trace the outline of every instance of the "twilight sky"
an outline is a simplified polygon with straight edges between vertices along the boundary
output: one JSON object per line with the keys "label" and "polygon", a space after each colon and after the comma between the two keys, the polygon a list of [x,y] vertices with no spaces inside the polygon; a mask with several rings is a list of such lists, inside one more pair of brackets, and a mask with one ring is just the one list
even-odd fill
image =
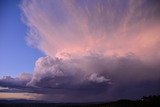
{"label": "twilight sky", "polygon": [[0,80],[0,99],[7,99],[12,98],[17,99],[21,98],[26,99],[41,100],[57,102],[87,102],[110,101],[120,99],[135,99],[143,96],[160,94],[160,13],[160,0],[21,0],[23,1],[2,0],[0,3]]}

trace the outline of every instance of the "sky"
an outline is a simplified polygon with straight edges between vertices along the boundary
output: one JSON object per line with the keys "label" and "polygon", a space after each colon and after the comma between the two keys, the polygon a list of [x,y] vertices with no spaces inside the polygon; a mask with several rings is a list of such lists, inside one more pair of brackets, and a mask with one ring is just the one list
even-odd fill
{"label": "sky", "polygon": [[160,93],[160,40],[160,4],[159,0],[78,0],[25,0],[17,1],[5,0],[0,2],[0,51],[0,99],[28,99],[49,101],[56,102],[94,102],[111,101],[121,99],[135,99],[149,95],[159,95]]}
{"label": "sky", "polygon": [[18,0],[4,0],[0,1],[0,72],[0,77],[7,75],[14,76],[14,77],[20,73],[23,72],[32,72],[32,71],[34,67],[34,63],[39,57],[43,55],[44,54],[40,51],[38,51],[38,50],[28,46],[26,43],[25,37],[27,33],[27,28],[21,20],[21,12],[19,8],[19,5],[20,1]]}

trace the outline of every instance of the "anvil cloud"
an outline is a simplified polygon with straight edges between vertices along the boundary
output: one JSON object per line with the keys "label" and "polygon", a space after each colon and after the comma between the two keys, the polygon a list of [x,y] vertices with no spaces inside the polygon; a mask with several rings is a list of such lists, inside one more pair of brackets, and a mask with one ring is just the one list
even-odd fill
{"label": "anvil cloud", "polygon": [[18,85],[17,89],[23,90],[25,92],[41,94],[41,99],[46,100],[62,102],[107,101],[125,98],[131,98],[133,99],[145,95],[156,94],[160,94],[160,65],[160,13],[159,15],[160,7],[160,2],[157,0],[111,0],[52,0],[54,1],[48,0],[23,0],[20,7],[22,11],[24,23],[28,26],[28,34],[26,38],[28,44],[39,49],[47,55],[40,58],[36,61],[34,70],[32,75],[23,74],[23,76],[15,78],[7,77],[0,79],[0,86],[11,88],[17,88],[13,86]]}

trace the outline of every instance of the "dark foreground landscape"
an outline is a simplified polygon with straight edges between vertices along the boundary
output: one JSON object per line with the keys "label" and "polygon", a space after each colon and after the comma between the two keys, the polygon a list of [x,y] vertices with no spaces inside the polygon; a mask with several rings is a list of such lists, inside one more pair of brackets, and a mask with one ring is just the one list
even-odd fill
{"label": "dark foreground landscape", "polygon": [[133,101],[131,100],[121,100],[113,102],[105,103],[52,103],[40,102],[29,100],[0,100],[0,107],[160,107],[160,96],[149,96],[147,97],[142,97],[141,99]]}

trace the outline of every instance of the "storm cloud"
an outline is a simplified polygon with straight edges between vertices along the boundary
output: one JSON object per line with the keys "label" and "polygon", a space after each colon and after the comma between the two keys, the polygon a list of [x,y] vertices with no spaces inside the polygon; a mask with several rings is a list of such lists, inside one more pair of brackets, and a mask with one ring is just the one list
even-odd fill
{"label": "storm cloud", "polygon": [[[71,58],[65,59],[53,58],[48,56],[39,58],[36,63],[32,78],[27,82],[21,84],[23,80],[15,78],[15,80],[13,77],[11,82],[11,77],[4,78],[0,80],[0,85],[4,87],[19,89],[19,92],[27,92],[32,93],[43,94],[38,99],[59,102],[63,101],[66,102],[77,102],[100,101],[107,101],[124,98],[128,98],[132,99],[146,95],[155,94],[159,94],[160,90],[159,84],[160,80],[160,69],[159,65],[154,64],[150,65],[145,64],[134,55],[132,54],[127,55],[124,57],[119,57],[115,56],[111,57],[105,57],[101,55],[95,55],[91,54],[93,55],[86,56],[79,58]],[[82,97],[86,97],[83,100]],[[17,90],[14,91],[18,92]]]}
{"label": "storm cloud", "polygon": [[2,91],[4,91],[15,88],[15,91],[19,90],[31,93],[42,94],[36,98],[38,99],[59,102],[80,102],[103,101],[108,101],[125,98],[134,99],[147,95],[160,94],[160,49],[160,20],[159,7],[160,3],[156,0],[151,1],[147,0],[67,0],[69,1],[62,0],[47,1],[41,0],[23,0],[20,6],[22,13],[24,22],[28,27],[28,34],[26,38],[28,44],[42,51],[47,55],[38,59],[35,64],[35,67],[32,74],[23,74],[19,77],[15,78],[9,77],[0,78],[0,87],[9,87],[6,89],[0,89]]}

